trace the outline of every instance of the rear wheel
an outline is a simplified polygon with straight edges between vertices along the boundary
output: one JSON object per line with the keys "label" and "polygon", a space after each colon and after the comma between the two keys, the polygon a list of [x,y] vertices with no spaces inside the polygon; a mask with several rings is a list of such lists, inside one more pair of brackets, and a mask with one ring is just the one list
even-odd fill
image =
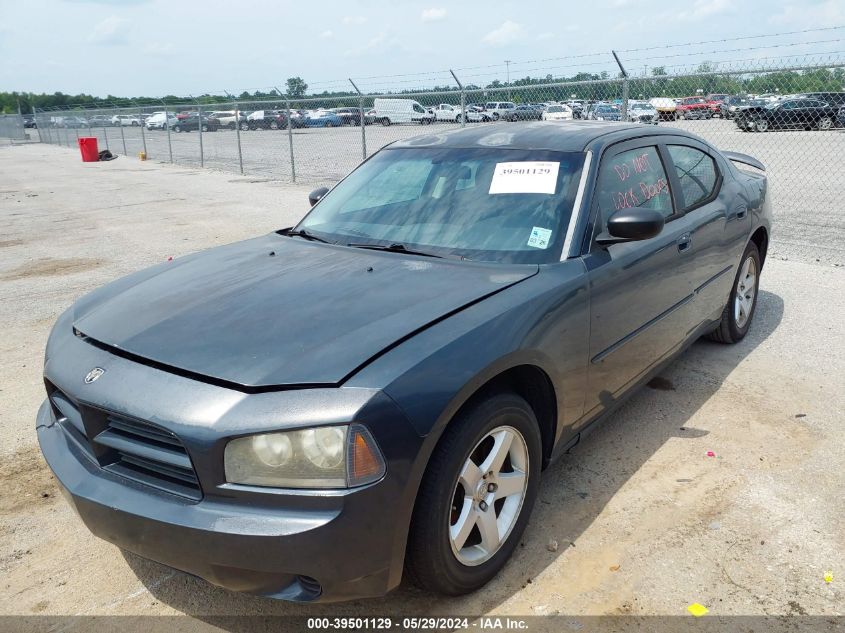
{"label": "rear wheel", "polygon": [[176,124],[173,128],[172,128],[174,132],[179,133],[181,133],[182,129],[181,125]]}
{"label": "rear wheel", "polygon": [[239,124],[241,131],[248,131],[250,128],[250,124],[246,121],[244,121]]}
{"label": "rear wheel", "polygon": [[209,128],[207,124],[203,124],[201,129],[202,129],[203,132],[208,132],[209,130]]}
{"label": "rear wheel", "polygon": [[767,120],[763,119],[757,119],[753,124],[753,129],[759,132],[766,132],[769,128],[769,124]]}
{"label": "rear wheel", "polygon": [[827,117],[822,117],[818,122],[817,126],[819,130],[829,130],[833,127],[833,122],[831,118]]}
{"label": "rear wheel", "polygon": [[420,487],[409,538],[406,559],[407,570],[415,583],[427,590],[448,595],[461,595],[478,589],[494,577],[509,559],[526,526],[537,494],[542,454],[539,425],[529,403],[515,394],[507,392],[490,396],[472,405],[452,421],[435,449]]}
{"label": "rear wheel", "polygon": [[719,325],[708,337],[712,340],[723,343],[736,343],[743,339],[749,330],[755,311],[759,286],[759,279],[761,268],[760,255],[756,245],[751,241],[746,248],[741,260],[728,301],[723,311]]}

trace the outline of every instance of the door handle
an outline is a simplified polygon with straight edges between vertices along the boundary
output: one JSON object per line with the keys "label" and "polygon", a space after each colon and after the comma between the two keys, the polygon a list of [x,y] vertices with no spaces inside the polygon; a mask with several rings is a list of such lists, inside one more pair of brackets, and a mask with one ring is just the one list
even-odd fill
{"label": "door handle", "polygon": [[677,240],[677,247],[679,252],[685,252],[689,251],[691,244],[691,234],[688,232],[681,235]]}

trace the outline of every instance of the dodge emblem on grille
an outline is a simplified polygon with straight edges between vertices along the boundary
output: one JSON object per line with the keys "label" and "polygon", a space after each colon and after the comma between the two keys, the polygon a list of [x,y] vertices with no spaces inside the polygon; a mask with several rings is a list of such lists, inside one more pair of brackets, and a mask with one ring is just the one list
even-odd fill
{"label": "dodge emblem on grille", "polygon": [[85,376],[84,381],[87,384],[91,384],[97,380],[105,373],[104,369],[99,367],[95,367]]}

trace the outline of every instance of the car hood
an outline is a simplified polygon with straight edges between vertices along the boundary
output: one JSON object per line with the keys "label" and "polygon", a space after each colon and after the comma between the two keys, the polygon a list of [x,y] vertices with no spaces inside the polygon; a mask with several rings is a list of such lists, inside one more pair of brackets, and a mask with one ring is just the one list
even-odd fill
{"label": "car hood", "polygon": [[271,234],[264,237],[233,244],[176,260],[117,282],[80,301],[73,317],[78,334],[124,355],[188,373],[246,387],[338,384],[387,348],[448,315],[538,273],[538,266],[472,263],[332,246]]}

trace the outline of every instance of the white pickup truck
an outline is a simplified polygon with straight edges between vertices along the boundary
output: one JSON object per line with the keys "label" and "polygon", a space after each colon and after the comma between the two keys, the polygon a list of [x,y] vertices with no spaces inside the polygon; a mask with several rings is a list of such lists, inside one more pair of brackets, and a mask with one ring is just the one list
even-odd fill
{"label": "white pickup truck", "polygon": [[[437,121],[446,121],[460,123],[462,118],[461,107],[449,104],[441,104],[433,109],[434,114]],[[478,122],[492,120],[487,114],[470,107],[466,107],[466,118],[467,122]]]}

